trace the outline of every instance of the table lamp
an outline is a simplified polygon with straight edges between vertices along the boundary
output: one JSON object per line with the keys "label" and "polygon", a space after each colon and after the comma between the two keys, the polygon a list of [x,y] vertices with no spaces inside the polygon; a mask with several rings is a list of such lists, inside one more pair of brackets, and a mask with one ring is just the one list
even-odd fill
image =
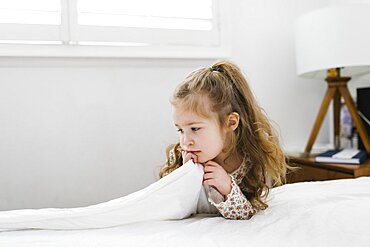
{"label": "table lamp", "polygon": [[336,149],[340,148],[340,115],[341,99],[342,96],[367,152],[370,153],[370,141],[353,100],[348,89],[347,84],[352,76],[361,75],[370,72],[370,2],[358,2],[356,3],[347,3],[332,5],[312,11],[298,18],[296,24],[296,54],[297,74],[302,77],[313,78],[325,78],[328,87],[312,129],[307,143],[305,149],[305,154],[309,155],[328,109],[331,100],[333,100],[334,130],[334,144]]}

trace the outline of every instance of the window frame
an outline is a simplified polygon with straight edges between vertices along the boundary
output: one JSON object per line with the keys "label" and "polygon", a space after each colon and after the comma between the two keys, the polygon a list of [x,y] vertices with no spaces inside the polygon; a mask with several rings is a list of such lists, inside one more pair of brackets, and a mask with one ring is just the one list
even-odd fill
{"label": "window frame", "polygon": [[[61,41],[62,44],[18,44],[0,43],[0,57],[95,57],[120,58],[118,57],[131,58],[211,58],[230,57],[230,52],[228,28],[228,1],[220,0],[213,0],[216,27],[218,31],[213,34],[212,40],[216,40],[210,45],[206,44],[200,45],[170,45],[130,46],[132,45],[122,46],[90,45],[78,45],[72,40],[79,37],[78,32],[81,31],[71,25],[72,28],[68,28],[69,23],[76,23],[75,14],[69,15],[73,11],[77,11],[76,7],[76,0],[61,0],[62,16],[61,14],[62,21],[60,26],[46,27],[49,25],[23,25],[28,36],[26,39],[35,40],[40,37],[32,36],[32,33],[41,30],[52,30],[52,40],[57,41]],[[192,30],[187,38],[191,41],[197,32]],[[12,24],[1,24],[3,27],[8,25],[9,31]],[[129,28],[119,28],[121,29],[129,31]],[[153,35],[157,30],[151,30]],[[25,38],[21,34],[19,38]],[[180,33],[183,34],[187,32],[185,31]],[[51,39],[48,33],[49,40]]]}

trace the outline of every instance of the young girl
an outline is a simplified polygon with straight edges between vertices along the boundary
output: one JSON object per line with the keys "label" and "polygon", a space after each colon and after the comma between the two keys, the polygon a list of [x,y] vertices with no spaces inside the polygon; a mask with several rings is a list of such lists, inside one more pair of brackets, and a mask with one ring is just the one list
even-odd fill
{"label": "young girl", "polygon": [[[285,175],[288,167],[282,150],[279,144],[277,136],[262,109],[258,105],[240,69],[234,63],[222,60],[215,63],[210,67],[194,70],[175,90],[171,100],[174,123],[179,133],[179,143],[168,146],[166,164],[161,168],[160,177],[167,175],[191,159],[195,162],[204,166],[204,173],[203,184],[209,186],[208,201],[227,219],[248,219],[260,210],[267,208],[265,200],[269,190],[269,184],[272,180],[274,186],[285,182]],[[215,196],[215,190],[221,197]]]}

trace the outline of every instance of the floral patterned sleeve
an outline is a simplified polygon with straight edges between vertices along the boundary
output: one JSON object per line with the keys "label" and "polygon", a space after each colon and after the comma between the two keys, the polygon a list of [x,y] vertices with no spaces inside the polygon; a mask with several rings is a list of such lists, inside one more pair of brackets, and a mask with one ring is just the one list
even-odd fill
{"label": "floral patterned sleeve", "polygon": [[232,184],[232,190],[227,196],[226,200],[224,201],[215,193],[216,189],[210,192],[208,200],[213,205],[217,208],[224,218],[231,219],[241,220],[246,219],[250,219],[256,212],[256,211],[248,200],[242,192],[240,188],[237,184],[233,176],[231,174]]}

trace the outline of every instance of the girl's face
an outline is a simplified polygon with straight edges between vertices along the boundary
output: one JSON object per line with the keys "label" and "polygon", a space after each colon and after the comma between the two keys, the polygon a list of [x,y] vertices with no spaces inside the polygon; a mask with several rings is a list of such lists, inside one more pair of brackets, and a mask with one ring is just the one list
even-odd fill
{"label": "girl's face", "polygon": [[191,152],[198,157],[198,163],[204,163],[210,160],[215,160],[221,154],[224,147],[226,134],[220,127],[219,122],[218,124],[216,113],[210,118],[206,118],[202,117],[195,113],[190,111],[185,111],[177,107],[173,107],[173,118],[175,125],[178,130],[180,138],[180,145],[183,150],[187,152]]}

